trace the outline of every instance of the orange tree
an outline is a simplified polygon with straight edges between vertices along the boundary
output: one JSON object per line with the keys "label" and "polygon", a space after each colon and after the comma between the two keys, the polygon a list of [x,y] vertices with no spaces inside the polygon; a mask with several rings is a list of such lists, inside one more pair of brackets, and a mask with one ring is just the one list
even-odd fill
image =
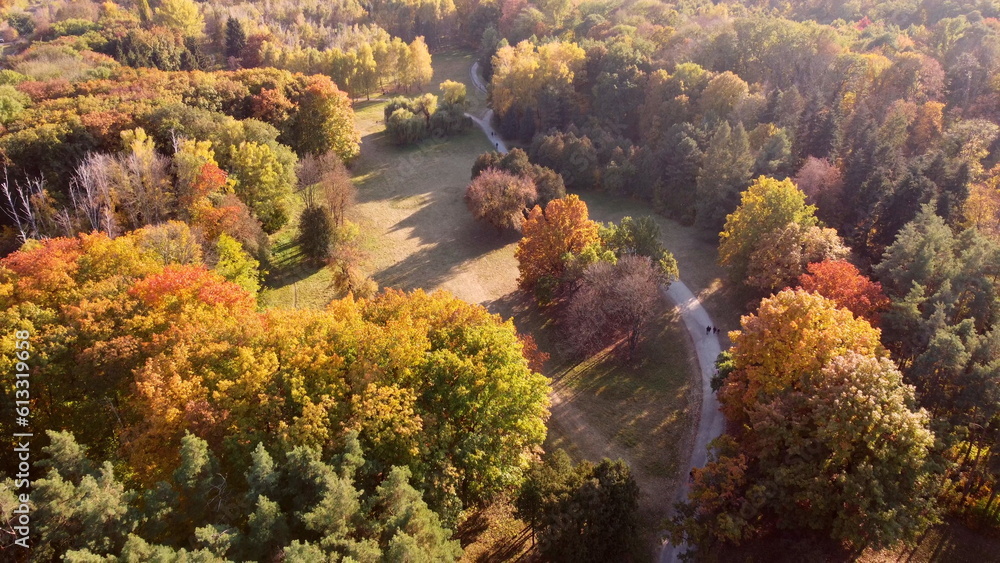
{"label": "orange tree", "polygon": [[850,311],[838,307],[837,303],[820,295],[800,290],[784,290],[776,295],[763,299],[756,313],[741,318],[741,330],[729,333],[734,345],[731,349],[733,368],[719,394],[723,409],[729,419],[742,424],[746,422],[748,410],[767,398],[792,386],[802,375],[817,371],[831,358],[850,352],[873,356],[883,357],[887,355],[879,341],[880,331],[863,319],[855,318]]}
{"label": "orange tree", "polygon": [[863,318],[875,326],[879,323],[880,312],[888,307],[889,299],[884,294],[880,283],[872,281],[860,273],[856,267],[848,262],[840,260],[828,261],[809,264],[806,273],[799,277],[799,286],[804,290],[817,293],[835,302],[841,307],[848,309],[858,317]]}
{"label": "orange tree", "polygon": [[519,286],[526,291],[535,291],[538,295],[541,289],[550,289],[558,284],[565,270],[567,255],[580,253],[590,245],[599,243],[599,224],[589,219],[587,204],[574,194],[565,198],[549,201],[544,210],[536,205],[522,225],[523,236],[515,252],[519,265]]}

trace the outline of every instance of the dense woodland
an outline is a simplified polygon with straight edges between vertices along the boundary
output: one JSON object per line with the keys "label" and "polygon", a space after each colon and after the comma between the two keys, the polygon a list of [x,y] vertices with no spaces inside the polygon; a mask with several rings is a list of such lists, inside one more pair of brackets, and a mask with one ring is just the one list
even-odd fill
{"label": "dense woodland", "polygon": [[[833,540],[852,554],[911,543],[945,517],[987,534],[1000,532],[1000,117],[1000,4],[994,0],[801,1],[513,0],[244,1],[148,0],[5,0],[0,80],[1,207],[0,328],[32,333],[32,420],[50,433],[37,439],[35,559],[102,560],[457,560],[463,552],[453,532],[470,510],[511,498],[545,560],[598,561],[635,555],[637,485],[623,462],[573,464],[561,451],[540,454],[549,414],[543,352],[508,321],[445,293],[380,291],[357,267],[357,227],[345,218],[355,193],[348,168],[362,151],[353,106],[360,99],[392,95],[383,115],[388,139],[399,145],[434,142],[470,129],[464,84],[431,85],[433,53],[445,48],[475,50],[498,133],[519,148],[469,161],[468,210],[497,232],[517,232],[518,285],[563,331],[565,349],[582,357],[617,344],[621,363],[630,361],[662,287],[682,275],[650,217],[597,224],[575,191],[638,199],[668,218],[719,236],[718,259],[746,309],[713,381],[729,425],[669,526],[697,560],[711,560],[791,530]],[[263,307],[256,300],[271,262],[271,237],[294,218],[305,257],[332,269],[341,297],[321,312]],[[0,369],[18,368],[13,341],[4,339]],[[0,494],[5,519],[15,502],[9,482]],[[5,379],[1,406],[10,411],[15,382]],[[301,217],[291,218],[292,198],[303,198]],[[7,449],[13,422],[0,420]]]}

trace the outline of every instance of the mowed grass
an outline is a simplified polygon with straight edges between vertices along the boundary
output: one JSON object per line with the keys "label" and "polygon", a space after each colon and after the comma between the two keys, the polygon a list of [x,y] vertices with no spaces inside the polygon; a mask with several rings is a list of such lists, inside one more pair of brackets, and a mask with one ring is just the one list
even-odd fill
{"label": "mowed grass", "polygon": [[[512,290],[511,269],[517,274],[513,251],[514,235],[498,235],[495,230],[473,221],[465,206],[463,197],[475,158],[493,147],[478,128],[459,136],[441,140],[429,140],[411,147],[396,147],[385,137],[383,119],[384,102],[360,102],[355,103],[355,118],[362,135],[362,154],[352,165],[352,174],[358,190],[357,203],[349,213],[349,219],[360,225],[362,246],[369,256],[362,269],[377,281],[380,287],[446,289],[471,302],[481,302]],[[323,308],[335,297],[329,270],[304,264],[295,239],[299,214],[304,205],[298,193],[290,199],[291,221],[273,237],[274,265],[268,278],[268,287],[260,296],[264,306]],[[469,70],[475,54],[452,52],[434,56],[435,73],[429,90],[437,93],[437,85],[447,78],[467,84],[471,112],[485,109],[485,97],[472,86]]]}

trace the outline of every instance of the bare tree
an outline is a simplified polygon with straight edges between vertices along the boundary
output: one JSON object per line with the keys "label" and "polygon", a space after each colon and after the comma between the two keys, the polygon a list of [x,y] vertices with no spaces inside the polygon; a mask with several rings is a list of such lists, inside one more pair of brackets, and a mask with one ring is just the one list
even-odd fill
{"label": "bare tree", "polygon": [[579,353],[591,353],[624,339],[629,360],[634,353],[642,328],[651,315],[659,296],[659,276],[650,259],[644,256],[625,255],[615,264],[603,261],[590,265],[584,272],[580,286],[571,299],[566,316],[566,326],[571,347]]}
{"label": "bare tree", "polygon": [[320,189],[319,195],[331,213],[335,224],[339,227],[343,226],[345,217],[346,209],[354,203],[357,191],[350,176],[349,172],[340,157],[332,150],[318,157],[317,167],[319,171],[319,180],[318,185]]}
{"label": "bare tree", "polygon": [[44,187],[45,183],[42,177],[26,178],[24,183],[10,180],[7,169],[5,167],[3,181],[0,185],[0,192],[3,196],[3,205],[4,211],[14,222],[22,243],[30,238],[38,238],[41,234],[40,225],[43,219],[37,207],[46,203],[48,197]]}
{"label": "bare tree", "polygon": [[69,193],[73,210],[81,217],[84,229],[103,231],[114,237],[120,233],[114,211],[113,188],[114,178],[117,174],[114,169],[118,166],[115,158],[108,154],[90,153],[78,166],[69,184]]}

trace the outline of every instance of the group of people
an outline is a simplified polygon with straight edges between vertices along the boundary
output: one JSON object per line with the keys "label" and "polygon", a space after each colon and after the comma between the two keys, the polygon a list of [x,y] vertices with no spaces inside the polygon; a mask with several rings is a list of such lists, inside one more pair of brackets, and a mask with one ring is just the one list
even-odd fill
{"label": "group of people", "polygon": [[721,332],[722,331],[718,328],[710,325],[706,327],[706,334],[720,334]]}

